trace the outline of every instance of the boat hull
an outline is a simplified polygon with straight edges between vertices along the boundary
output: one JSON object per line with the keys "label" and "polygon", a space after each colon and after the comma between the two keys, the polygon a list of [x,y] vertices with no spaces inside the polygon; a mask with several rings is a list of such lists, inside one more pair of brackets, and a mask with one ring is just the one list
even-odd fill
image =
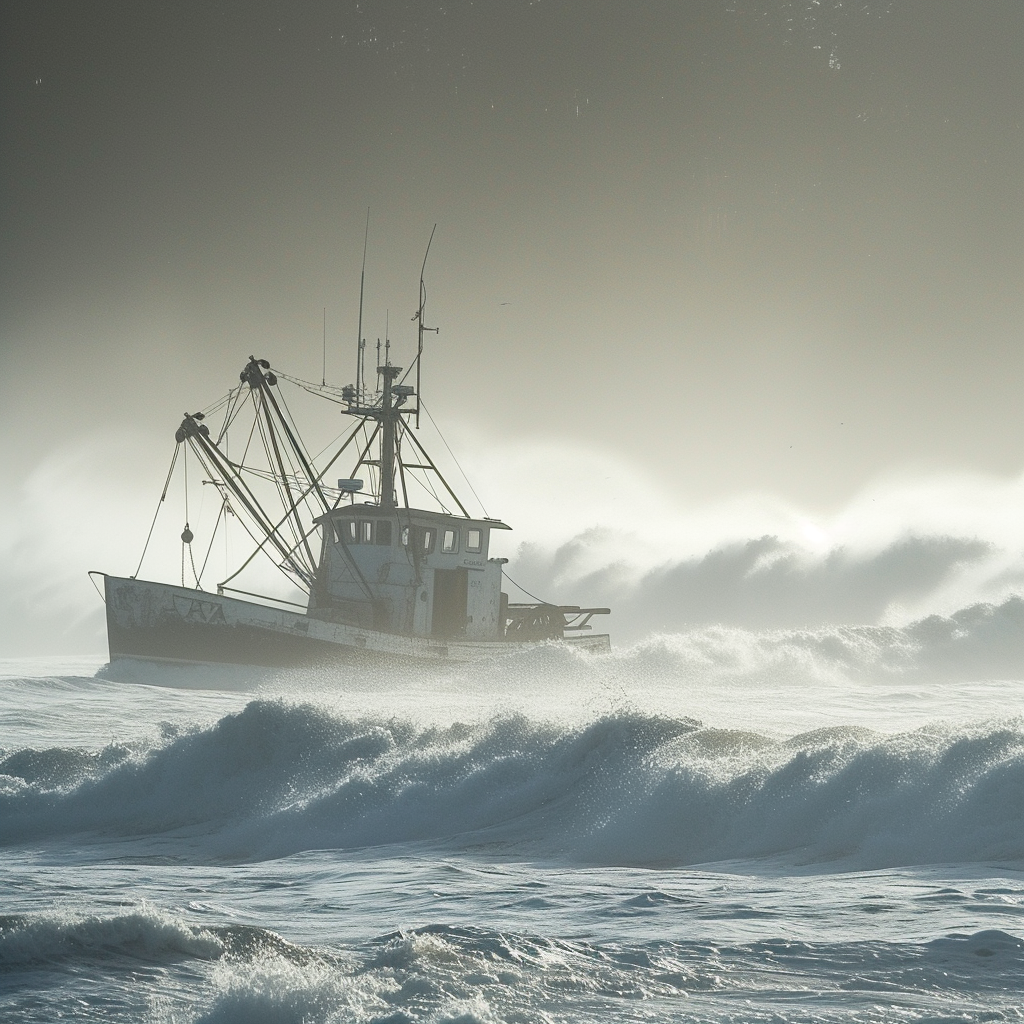
{"label": "boat hull", "polygon": [[[294,611],[182,587],[127,578],[104,576],[109,653],[111,662],[124,658],[187,664],[231,664],[273,667],[290,667],[342,662],[361,662],[393,659],[427,661],[473,661],[535,646],[531,641],[473,641],[405,636],[322,620]],[[561,641],[571,647],[597,652],[610,650],[608,635],[587,635]]]}

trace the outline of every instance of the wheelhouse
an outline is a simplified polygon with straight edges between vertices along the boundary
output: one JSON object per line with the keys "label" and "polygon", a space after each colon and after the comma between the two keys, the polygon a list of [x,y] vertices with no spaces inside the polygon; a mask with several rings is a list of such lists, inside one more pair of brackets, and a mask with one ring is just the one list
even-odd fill
{"label": "wheelhouse", "polygon": [[409,635],[491,640],[504,637],[506,600],[502,594],[502,559],[489,557],[490,532],[510,528],[499,520],[466,518],[419,509],[383,508],[376,504],[354,504],[340,506],[316,520],[321,529],[321,554],[309,605],[310,615]]}

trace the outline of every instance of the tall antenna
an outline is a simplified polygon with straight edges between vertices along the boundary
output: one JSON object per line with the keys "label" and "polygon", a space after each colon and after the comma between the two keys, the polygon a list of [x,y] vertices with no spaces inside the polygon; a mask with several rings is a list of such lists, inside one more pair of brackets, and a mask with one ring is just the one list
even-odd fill
{"label": "tall antenna", "polygon": [[322,386],[326,386],[326,307],[324,307],[323,314],[323,361],[322,382]]}
{"label": "tall antenna", "polygon": [[366,257],[368,238],[369,208],[368,206],[364,236],[364,245],[361,276],[357,347],[357,368],[355,384],[360,401],[365,390],[364,367],[364,351],[365,343],[362,332]]}
{"label": "tall antenna", "polygon": [[429,238],[421,270],[419,289],[419,304],[416,316],[418,323],[418,346],[416,362],[416,393],[417,397],[416,418],[416,426],[419,430],[420,422],[421,388],[421,374],[423,343],[423,335],[426,330],[433,330],[436,334],[439,328],[426,328],[423,321],[426,298],[426,292],[424,280],[425,268],[436,226],[436,222]]}

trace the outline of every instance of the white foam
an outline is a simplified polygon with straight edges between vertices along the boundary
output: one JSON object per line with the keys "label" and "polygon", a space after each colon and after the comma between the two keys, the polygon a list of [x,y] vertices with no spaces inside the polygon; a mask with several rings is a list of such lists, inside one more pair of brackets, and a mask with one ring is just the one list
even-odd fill
{"label": "white foam", "polygon": [[313,848],[352,848],[425,841],[471,846],[496,841],[513,853],[563,857],[575,862],[675,865],[783,855],[794,861],[859,867],[946,862],[1015,861],[1024,858],[1024,724],[1020,720],[936,726],[888,736],[848,727],[819,730],[781,742],[751,731],[702,728],[691,720],[621,711],[581,724],[544,723],[519,714],[441,728],[399,719],[350,719],[310,705],[256,700],[210,727],[187,732],[60,792],[32,784],[0,794],[0,838],[7,843],[92,833],[129,838],[158,838],[180,856],[261,859]]}
{"label": "white foam", "polygon": [[37,963],[55,963],[86,958],[115,956],[156,960],[172,958],[216,959],[224,953],[224,944],[212,932],[188,924],[182,920],[151,906],[143,906],[124,913],[106,916],[57,913],[23,918],[8,918],[0,923],[0,966],[9,968]]}

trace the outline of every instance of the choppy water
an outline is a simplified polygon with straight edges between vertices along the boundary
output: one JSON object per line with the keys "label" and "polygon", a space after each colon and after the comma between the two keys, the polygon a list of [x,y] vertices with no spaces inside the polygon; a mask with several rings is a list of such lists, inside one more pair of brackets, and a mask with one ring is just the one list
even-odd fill
{"label": "choppy water", "polygon": [[127,665],[95,675],[99,662],[0,663],[0,1018],[21,1021],[291,1022],[748,1021],[991,1021],[1024,1019],[1024,702],[1020,681],[983,679],[963,653],[972,631],[960,624],[952,655],[949,628],[927,627],[763,633],[710,629],[657,638],[606,657],[581,657],[550,648],[484,665],[352,678],[343,671],[284,675]]}

